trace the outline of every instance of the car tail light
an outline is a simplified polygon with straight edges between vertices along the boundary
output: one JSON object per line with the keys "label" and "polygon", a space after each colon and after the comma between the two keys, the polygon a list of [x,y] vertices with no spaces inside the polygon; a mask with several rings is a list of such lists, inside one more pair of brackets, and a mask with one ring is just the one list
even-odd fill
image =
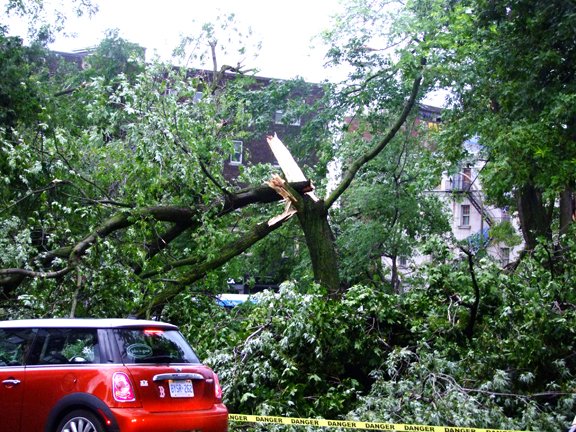
{"label": "car tail light", "polygon": [[114,399],[119,402],[130,402],[135,401],[135,394],[134,389],[130,380],[127,374],[123,372],[116,372],[113,376],[113,391]]}
{"label": "car tail light", "polygon": [[223,394],[223,392],[220,384],[219,381],[218,375],[215,373],[214,374],[214,382],[215,398],[218,400],[222,400]]}

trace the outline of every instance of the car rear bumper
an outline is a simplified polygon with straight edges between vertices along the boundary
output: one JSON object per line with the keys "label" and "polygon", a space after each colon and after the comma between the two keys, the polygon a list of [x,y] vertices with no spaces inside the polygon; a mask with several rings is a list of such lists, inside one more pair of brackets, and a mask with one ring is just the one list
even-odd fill
{"label": "car rear bumper", "polygon": [[143,409],[127,408],[112,408],[115,419],[121,432],[194,432],[198,431],[207,432],[225,432],[228,428],[228,412],[224,404],[217,404],[213,408],[206,410],[175,412],[150,412]]}

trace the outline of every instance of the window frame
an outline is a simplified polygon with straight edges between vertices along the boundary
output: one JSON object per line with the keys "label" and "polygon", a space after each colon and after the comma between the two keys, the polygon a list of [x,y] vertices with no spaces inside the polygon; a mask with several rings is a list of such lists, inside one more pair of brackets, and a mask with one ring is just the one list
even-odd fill
{"label": "window frame", "polygon": [[192,365],[197,365],[201,363],[195,352],[178,329],[162,329],[134,327],[136,328],[119,328],[113,329],[112,334],[120,356],[122,363],[128,365],[154,363],[156,357],[167,358],[173,353],[177,352],[182,358],[175,358],[169,363]]}
{"label": "window frame", "polygon": [[[46,328],[38,328],[34,342],[27,359],[27,365],[38,366],[42,366],[90,364],[100,364],[102,359],[100,348],[100,336],[97,329],[85,327],[50,327]],[[61,342],[54,345],[53,340],[55,339]],[[83,343],[85,346],[79,351]],[[47,350],[51,347],[51,351]]]}
{"label": "window frame", "polygon": [[469,228],[470,227],[471,215],[471,205],[469,204],[461,204],[460,209],[460,226],[463,227]]}
{"label": "window frame", "polygon": [[298,117],[292,121],[288,123],[284,123],[283,118],[285,117],[286,111],[278,109],[274,111],[274,124],[280,125],[301,126],[301,117]]}
{"label": "window frame", "polygon": [[[244,141],[240,140],[232,140],[232,143],[234,147],[234,150],[230,157],[229,161],[230,165],[238,166],[243,164]],[[238,143],[239,145],[239,152],[238,149]]]}

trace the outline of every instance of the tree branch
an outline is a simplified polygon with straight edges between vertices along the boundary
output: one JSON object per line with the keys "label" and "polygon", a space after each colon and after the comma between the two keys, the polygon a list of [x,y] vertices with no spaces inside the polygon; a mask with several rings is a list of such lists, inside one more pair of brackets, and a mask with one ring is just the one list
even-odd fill
{"label": "tree branch", "polygon": [[[41,272],[25,269],[16,268],[0,269],[0,276],[13,275],[18,275],[26,277],[39,278],[57,278],[63,276],[67,274],[75,268],[73,267],[67,267],[58,271],[48,272]],[[4,283],[2,279],[0,279],[0,283]]]}
{"label": "tree branch", "polygon": [[[188,229],[196,225],[191,223],[189,224],[178,223],[171,227],[161,235],[157,236],[156,241],[144,246],[147,250],[146,259],[147,261],[151,259],[159,253],[168,247],[170,243]],[[135,264],[133,268],[135,274],[140,275],[143,269],[140,264]]]}
{"label": "tree branch", "polygon": [[398,131],[405,122],[410,112],[415,104],[422,80],[422,76],[420,73],[414,80],[412,87],[411,93],[405,104],[401,114],[384,138],[370,150],[361,156],[353,162],[341,182],[325,201],[326,209],[329,209],[334,203],[344,192],[348,188],[358,171],[368,162],[375,158],[387,145],[394,137]]}
{"label": "tree branch", "polygon": [[104,238],[115,232],[133,225],[139,219],[150,217],[160,221],[179,223],[192,223],[198,212],[185,208],[156,206],[158,207],[149,207],[132,211],[124,211],[109,218],[91,233],[73,246],[61,248],[38,256],[38,260],[45,265],[50,265],[55,257],[68,258],[68,267],[55,271],[37,271],[16,268],[0,269],[0,276],[5,276],[0,279],[0,284],[4,289],[4,295],[16,288],[26,278],[55,278],[63,276],[73,270],[78,264],[85,253],[100,238]]}
{"label": "tree branch", "polygon": [[[251,204],[262,203],[260,204],[275,202],[284,199],[275,190],[268,185],[261,185],[263,186],[254,187],[242,190],[233,194],[225,196],[222,210],[217,214],[220,216],[229,213],[234,210],[245,207]],[[301,194],[312,190],[309,180],[304,182],[286,183],[290,188]]]}
{"label": "tree branch", "polygon": [[171,263],[165,266],[161,270],[146,273],[141,275],[142,278],[149,278],[176,268],[189,265],[194,266],[187,274],[178,280],[172,281],[175,285],[157,294],[153,299],[145,310],[140,310],[136,316],[147,316],[153,310],[165,304],[174,297],[185,290],[187,286],[199,280],[203,277],[210,271],[215,269],[239,255],[263,238],[280,227],[289,219],[291,215],[285,217],[275,219],[274,223],[265,222],[257,225],[251,230],[239,238],[225,245],[219,249],[223,252],[219,254],[215,258],[209,261],[205,261],[198,257],[190,258]]}
{"label": "tree branch", "polygon": [[[36,271],[27,269],[15,268],[0,269],[0,286],[5,296],[15,289],[27,278],[54,278],[63,276],[75,268],[89,248],[93,246],[98,240],[133,225],[138,220],[145,218],[151,218],[157,221],[175,223],[174,227],[170,228],[162,235],[158,237],[155,244],[148,243],[144,246],[148,248],[146,259],[150,259],[166,248],[171,242],[188,229],[201,224],[197,218],[202,213],[204,209],[197,209],[167,206],[155,206],[139,209],[122,211],[108,218],[91,233],[75,244],[39,254],[34,260],[43,266],[47,267],[51,265],[55,258],[67,259],[69,264],[66,268],[55,271]],[[214,205],[220,205],[221,209],[214,217],[221,217],[237,209],[256,203],[270,203],[283,199],[274,189],[267,185],[262,186],[246,189],[220,198]],[[311,189],[309,182],[300,182],[289,185],[301,194]],[[141,273],[143,267],[135,264],[134,269],[135,274]]]}
{"label": "tree branch", "polygon": [[11,208],[16,206],[30,197],[34,195],[40,194],[46,191],[52,190],[64,185],[71,184],[71,182],[67,181],[60,181],[55,179],[50,182],[48,186],[43,187],[30,192],[21,198],[15,201],[6,207],[0,210],[0,214],[1,213]]}

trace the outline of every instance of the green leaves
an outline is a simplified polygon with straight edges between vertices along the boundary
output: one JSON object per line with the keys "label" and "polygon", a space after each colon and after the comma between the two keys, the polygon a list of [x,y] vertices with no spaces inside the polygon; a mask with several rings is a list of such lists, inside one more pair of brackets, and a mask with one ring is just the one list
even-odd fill
{"label": "green leaves", "polygon": [[[572,356],[576,315],[573,305],[574,292],[560,304],[555,298],[558,289],[545,266],[534,259],[525,259],[515,274],[505,274],[487,259],[476,263],[476,277],[481,290],[480,309],[475,336],[469,340],[462,334],[470,313],[468,305],[473,299],[469,270],[457,261],[438,261],[421,272],[422,279],[401,295],[384,294],[380,288],[352,286],[340,300],[325,300],[323,292],[311,287],[285,284],[278,294],[267,292],[257,295],[255,301],[221,314],[201,303],[193,313],[197,324],[187,329],[195,340],[203,341],[200,347],[209,347],[207,361],[219,372],[227,404],[232,411],[251,414],[354,419],[362,420],[523,430],[549,430],[562,427],[573,417],[575,399],[570,390],[574,384]],[[572,284],[576,273],[570,270],[564,283]],[[203,325],[209,318],[211,326]]]}
{"label": "green leaves", "polygon": [[[386,257],[394,261],[416,255],[419,247],[428,236],[445,233],[450,229],[442,207],[436,196],[426,193],[436,185],[439,164],[434,159],[429,148],[411,136],[417,129],[406,128],[406,132],[390,143],[374,161],[367,165],[343,197],[341,207],[335,212],[339,230],[338,243],[342,253],[342,264],[347,279],[353,283],[368,283],[372,279],[373,283],[381,285],[383,281],[381,257]],[[341,154],[345,155],[349,152],[353,155],[364,143],[351,135],[350,141],[344,142]],[[363,125],[370,129],[375,141],[381,137],[379,125]],[[395,290],[399,287],[398,274],[393,274],[390,279]]]}
{"label": "green leaves", "polygon": [[[367,355],[376,362],[380,349],[373,345],[368,353],[365,338],[368,330],[364,319],[371,314],[360,307],[367,304],[363,301],[351,299],[344,303],[326,301],[319,289],[306,289],[310,294],[298,294],[296,286],[284,285],[279,294],[263,293],[255,297],[256,303],[239,311],[237,317],[243,317],[242,325],[245,339],[225,349],[229,355],[222,355],[223,346],[218,349],[219,353],[209,359],[218,371],[225,386],[229,408],[242,412],[291,415],[298,413],[302,416],[323,414],[327,416],[342,412],[354,400],[356,392],[363,386],[367,371],[358,363],[359,355]],[[346,377],[345,371],[358,366],[356,378]]]}

